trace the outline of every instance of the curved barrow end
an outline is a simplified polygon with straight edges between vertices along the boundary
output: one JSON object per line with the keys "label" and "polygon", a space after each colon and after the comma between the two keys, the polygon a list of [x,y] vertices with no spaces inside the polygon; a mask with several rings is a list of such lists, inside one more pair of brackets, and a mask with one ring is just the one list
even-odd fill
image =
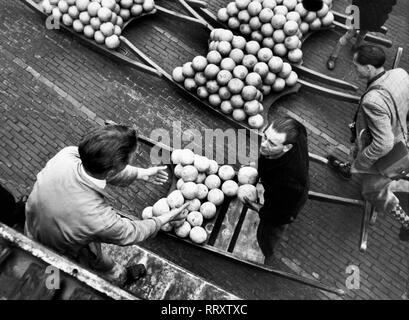
{"label": "curved barrow end", "polygon": [[353,103],[358,104],[360,100],[360,97],[358,96],[353,95],[334,90],[330,89],[317,85],[311,83],[307,81],[299,79],[298,81],[303,87],[304,88],[313,93],[317,93],[321,95],[341,101],[349,102]]}
{"label": "curved barrow end", "polygon": [[285,96],[298,93],[301,87],[301,84],[297,83],[297,84],[291,87],[286,87],[283,91],[276,93],[271,93],[265,97],[264,98],[262,102],[264,110],[263,110],[262,114],[264,121],[264,126],[258,131],[263,132],[269,122],[268,119],[268,115],[271,108],[278,100]]}

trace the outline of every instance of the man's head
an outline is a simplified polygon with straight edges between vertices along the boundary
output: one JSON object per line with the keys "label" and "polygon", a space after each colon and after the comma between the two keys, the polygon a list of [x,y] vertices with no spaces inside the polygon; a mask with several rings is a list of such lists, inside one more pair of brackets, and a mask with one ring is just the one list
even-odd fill
{"label": "man's head", "polygon": [[294,145],[298,143],[300,135],[307,136],[307,133],[305,128],[301,123],[294,119],[290,117],[285,116],[280,118],[275,119],[267,128],[264,132],[264,136],[260,148],[260,154],[268,158],[276,159],[282,156],[287,152],[292,149]]}
{"label": "man's head", "polygon": [[353,62],[360,77],[368,80],[372,78],[381,71],[383,71],[383,67],[386,60],[385,53],[381,47],[370,45],[361,45],[358,49],[354,56]]}
{"label": "man's head", "polygon": [[137,136],[135,130],[121,125],[109,125],[97,128],[86,135],[79,144],[79,152],[82,163],[86,171],[94,177],[106,179],[111,177],[122,171],[131,160],[132,154],[135,152],[137,144]]}

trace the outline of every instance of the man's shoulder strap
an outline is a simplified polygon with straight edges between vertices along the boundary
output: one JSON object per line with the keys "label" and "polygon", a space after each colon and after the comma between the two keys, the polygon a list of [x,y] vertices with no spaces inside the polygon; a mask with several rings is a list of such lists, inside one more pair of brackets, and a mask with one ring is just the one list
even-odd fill
{"label": "man's shoulder strap", "polygon": [[361,96],[360,105],[361,105],[363,98],[365,95],[372,91],[378,90],[382,90],[386,92],[388,92],[387,93],[391,99],[393,104],[393,109],[390,108],[390,106],[388,106],[389,109],[392,114],[395,113],[396,115],[397,121],[399,125],[405,140],[406,140],[405,132],[403,126],[402,122],[400,118],[399,112],[396,101],[394,97],[390,91],[386,88],[381,85],[374,85],[370,87],[369,87],[362,97]]}

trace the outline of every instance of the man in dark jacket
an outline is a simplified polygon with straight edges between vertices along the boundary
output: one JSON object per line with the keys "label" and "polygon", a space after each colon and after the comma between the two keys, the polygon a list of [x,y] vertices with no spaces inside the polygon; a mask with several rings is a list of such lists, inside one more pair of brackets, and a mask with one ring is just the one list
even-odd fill
{"label": "man in dark jacket", "polygon": [[260,155],[258,161],[258,169],[261,183],[265,189],[264,194],[264,205],[247,200],[246,204],[251,208],[259,212],[260,220],[257,232],[257,237],[259,245],[266,258],[265,263],[270,263],[274,257],[273,254],[274,248],[289,224],[293,222],[306,202],[308,197],[309,183],[309,160],[306,129],[301,123],[289,117],[282,117],[274,120],[264,133],[264,137],[260,149]]}

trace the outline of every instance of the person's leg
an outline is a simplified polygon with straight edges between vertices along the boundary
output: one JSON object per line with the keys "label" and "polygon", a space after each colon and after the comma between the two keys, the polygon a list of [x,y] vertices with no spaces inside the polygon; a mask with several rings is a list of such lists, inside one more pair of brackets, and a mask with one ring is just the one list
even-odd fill
{"label": "person's leg", "polygon": [[333,70],[335,68],[335,64],[336,60],[337,59],[342,48],[343,47],[347,44],[349,40],[353,38],[357,32],[358,31],[354,29],[350,29],[352,30],[347,31],[339,40],[336,45],[328,60],[327,61],[327,67],[329,70]]}
{"label": "person's leg", "polygon": [[332,155],[328,155],[327,157],[328,161],[328,165],[334,170],[335,170],[340,177],[346,180],[350,179],[352,175],[351,174],[351,164],[348,162],[344,162]]}
{"label": "person's leg", "polygon": [[351,50],[354,52],[357,50],[362,43],[365,37],[368,32],[367,30],[361,30],[357,33],[356,38],[356,40],[354,45],[353,45]]}
{"label": "person's leg", "polygon": [[287,228],[287,225],[276,225],[271,221],[265,219],[261,219],[257,231],[257,238],[259,246],[265,257],[265,263],[268,264],[274,260],[274,251],[276,246],[282,237],[284,233]]}
{"label": "person's leg", "polygon": [[362,196],[373,205],[378,212],[383,212],[389,214],[401,224],[400,238],[405,241],[409,240],[409,216],[400,205],[399,200],[392,191],[397,185],[390,179],[382,176],[365,174],[362,179]]}
{"label": "person's leg", "polygon": [[0,185],[0,222],[1,222],[11,227],[15,224],[15,218],[13,214],[16,206],[16,202],[14,196],[6,189]]}
{"label": "person's leg", "polygon": [[97,272],[100,276],[113,283],[120,286],[124,285],[127,279],[127,273],[125,267],[115,262],[113,259],[102,252],[101,245],[100,243],[90,243],[89,245],[80,251],[77,259],[79,263]]}

